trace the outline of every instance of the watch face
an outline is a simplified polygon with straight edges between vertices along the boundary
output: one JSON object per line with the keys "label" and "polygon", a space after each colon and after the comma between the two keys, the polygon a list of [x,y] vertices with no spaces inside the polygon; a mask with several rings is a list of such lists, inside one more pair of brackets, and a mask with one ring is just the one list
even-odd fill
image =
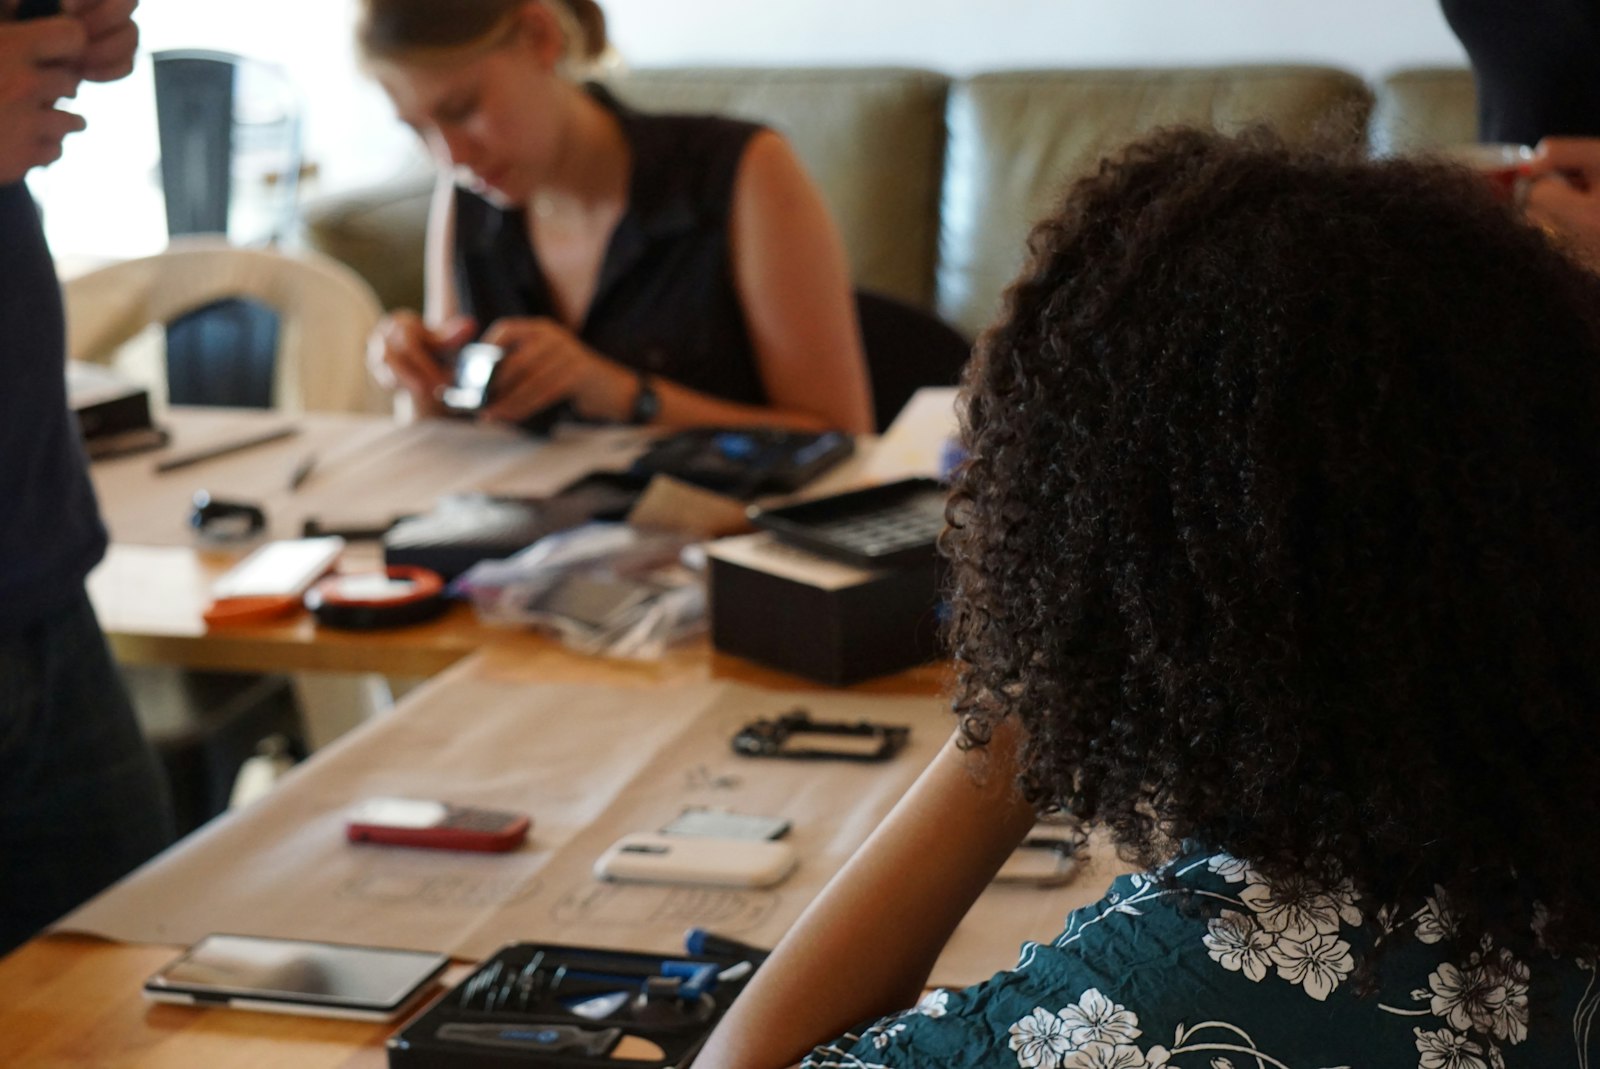
{"label": "watch face", "polygon": [[630,415],[630,422],[637,424],[649,423],[657,416],[660,404],[653,380],[650,376],[640,373],[638,377],[638,390],[635,397]]}

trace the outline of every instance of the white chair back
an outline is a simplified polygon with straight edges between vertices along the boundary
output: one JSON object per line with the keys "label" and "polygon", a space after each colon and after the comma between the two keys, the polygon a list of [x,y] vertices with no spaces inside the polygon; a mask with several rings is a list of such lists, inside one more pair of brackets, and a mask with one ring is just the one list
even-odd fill
{"label": "white chair back", "polygon": [[77,360],[107,362],[117,349],[151,324],[165,324],[221,299],[248,298],[268,306],[279,314],[279,344],[274,375],[273,406],[286,410],[391,412],[392,400],[367,374],[364,357],[367,338],[383,313],[378,299],[368,284],[347,266],[315,252],[239,248],[217,237],[178,238],[162,253],[100,268],[64,283],[70,357]]}

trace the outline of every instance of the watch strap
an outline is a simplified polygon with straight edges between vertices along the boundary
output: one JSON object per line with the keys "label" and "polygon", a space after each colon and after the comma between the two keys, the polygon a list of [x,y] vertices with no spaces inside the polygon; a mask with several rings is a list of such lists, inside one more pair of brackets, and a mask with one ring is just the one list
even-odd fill
{"label": "watch strap", "polygon": [[660,411],[660,399],[655,387],[653,377],[646,373],[640,371],[637,375],[638,387],[630,410],[629,423],[636,425],[643,425],[652,422]]}

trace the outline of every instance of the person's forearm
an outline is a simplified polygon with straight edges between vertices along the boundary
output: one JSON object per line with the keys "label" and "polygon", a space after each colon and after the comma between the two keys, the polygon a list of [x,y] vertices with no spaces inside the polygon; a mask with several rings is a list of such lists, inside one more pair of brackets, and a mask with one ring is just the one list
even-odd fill
{"label": "person's forearm", "polygon": [[861,1023],[915,1003],[945,942],[1009,854],[1033,826],[1034,815],[1015,793],[1009,761],[995,760],[982,782],[973,779],[968,760],[952,742],[794,926],[723,1020],[696,1061],[697,1069],[764,1069],[790,1065],[811,1048]]}
{"label": "person's forearm", "polygon": [[[808,431],[836,429],[823,415],[790,409],[742,404],[703,393],[664,378],[652,376],[650,382],[658,397],[659,407],[650,424],[666,428],[681,428],[703,426],[766,426]],[[639,385],[638,375],[613,363],[619,374],[611,377],[614,381],[597,382],[587,396],[579,395],[579,413],[588,418],[614,422],[627,422],[632,416]]]}

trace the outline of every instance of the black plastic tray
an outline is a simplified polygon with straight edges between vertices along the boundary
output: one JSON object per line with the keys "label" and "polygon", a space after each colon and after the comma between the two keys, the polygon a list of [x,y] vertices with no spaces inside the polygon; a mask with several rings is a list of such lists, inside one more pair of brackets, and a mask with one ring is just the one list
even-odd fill
{"label": "black plastic tray", "polygon": [[[585,1069],[592,1066],[632,1066],[638,1069],[679,1069],[690,1061],[764,956],[717,954],[682,955],[642,953],[552,944],[517,943],[503,947],[387,1042],[389,1069],[484,1069],[491,1066],[527,1069]],[[573,1000],[604,999],[617,990],[643,990],[648,978],[667,963],[711,967],[727,977],[690,1003],[672,999],[640,1009],[628,1004],[598,1018],[575,1011]],[[617,1044],[625,1037],[647,1041],[658,1047],[661,1057],[628,1057]]]}

